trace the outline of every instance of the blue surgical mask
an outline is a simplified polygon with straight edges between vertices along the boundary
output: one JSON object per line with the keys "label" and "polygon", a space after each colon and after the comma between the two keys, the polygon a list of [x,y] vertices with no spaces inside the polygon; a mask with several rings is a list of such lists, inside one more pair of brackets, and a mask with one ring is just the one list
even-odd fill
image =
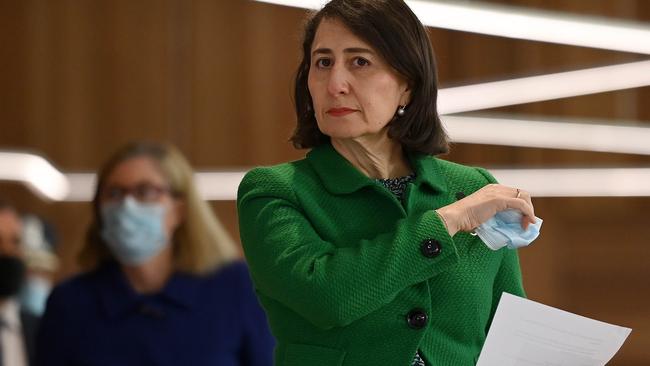
{"label": "blue surgical mask", "polygon": [[128,195],[122,202],[105,204],[101,207],[102,225],[101,236],[104,240],[113,254],[120,263],[128,265],[142,264],[157,254],[165,247],[168,238],[164,226],[166,207],[160,204],[140,203]]}
{"label": "blue surgical mask", "polygon": [[510,249],[514,249],[529,245],[533,241],[539,236],[540,231],[543,220],[535,216],[535,223],[529,225],[525,231],[521,226],[521,222],[523,215],[519,210],[510,209],[499,212],[491,218],[478,227],[475,232],[488,247],[493,250],[497,250],[503,247],[507,247]]}
{"label": "blue surgical mask", "polygon": [[51,290],[51,282],[39,276],[29,276],[21,291],[19,299],[20,301],[21,307],[30,313],[37,316],[42,316],[45,310],[47,299]]}

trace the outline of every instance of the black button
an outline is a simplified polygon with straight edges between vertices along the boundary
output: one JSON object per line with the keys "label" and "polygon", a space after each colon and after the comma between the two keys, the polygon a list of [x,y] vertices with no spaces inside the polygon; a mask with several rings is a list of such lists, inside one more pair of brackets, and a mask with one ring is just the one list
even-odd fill
{"label": "black button", "polygon": [[421,247],[421,251],[422,255],[428,258],[433,258],[437,256],[441,253],[441,249],[442,249],[440,244],[437,240],[431,239],[425,239],[422,243]]}
{"label": "black button", "polygon": [[417,308],[410,311],[407,315],[407,324],[413,329],[421,329],[426,326],[428,318],[427,314],[421,309]]}
{"label": "black button", "polygon": [[457,192],[455,195],[457,200],[460,200],[466,197],[465,193],[463,192]]}

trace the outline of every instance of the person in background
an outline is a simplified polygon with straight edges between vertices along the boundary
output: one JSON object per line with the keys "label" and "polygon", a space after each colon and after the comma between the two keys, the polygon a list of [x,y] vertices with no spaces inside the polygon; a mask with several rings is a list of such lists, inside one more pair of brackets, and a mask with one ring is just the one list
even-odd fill
{"label": "person in background", "polygon": [[0,200],[0,366],[25,366],[33,364],[35,335],[38,327],[39,317],[22,310],[18,300],[18,296],[25,281],[26,271],[24,260],[24,254],[21,242],[22,223],[20,217],[14,207],[5,201]]}
{"label": "person in background", "polygon": [[45,309],[46,301],[51,289],[54,278],[59,266],[59,261],[57,256],[54,252],[54,248],[56,244],[56,233],[53,226],[41,218],[35,215],[27,214],[22,217],[23,228],[22,233],[22,243],[25,261],[27,268],[27,274],[25,283],[20,293],[19,299],[22,307],[25,311],[37,316],[42,316]]}
{"label": "person in background", "polygon": [[509,208],[522,212],[521,227],[525,229],[536,221],[529,193],[500,184],[484,169],[459,165],[435,157],[448,151],[447,137],[437,112],[437,82],[433,50],[425,28],[403,0],[332,0],[310,18],[305,27],[301,59],[295,82],[295,96],[297,124],[292,140],[295,147],[311,149],[303,160],[248,171],[239,187],[238,200],[241,239],[259,298],[266,310],[278,344],[275,354],[277,366],[319,365],[464,366],[475,365],[502,292],[524,296],[517,250],[503,249],[492,252],[472,231],[500,212]]}
{"label": "person in background", "polygon": [[149,143],[134,143],[119,149],[100,169],[93,203],[94,213],[85,244],[79,255],[80,264],[88,271],[55,287],[50,296],[37,340],[37,365],[48,366],[79,365],[119,365],[124,366],[147,365],[232,365],[268,366],[272,364],[273,339],[269,331],[265,315],[255,297],[246,266],[238,258],[238,251],[206,202],[201,199],[194,183],[192,169],[177,149],[167,144]]}

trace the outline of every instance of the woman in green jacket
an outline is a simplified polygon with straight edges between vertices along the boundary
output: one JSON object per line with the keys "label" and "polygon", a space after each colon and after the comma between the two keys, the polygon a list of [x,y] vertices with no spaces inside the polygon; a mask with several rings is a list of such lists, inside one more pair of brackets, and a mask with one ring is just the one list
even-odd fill
{"label": "woman in green jacket", "polygon": [[437,113],[437,83],[433,52],[425,29],[403,0],[333,0],[306,23],[302,59],[295,82],[295,98],[298,123],[292,141],[297,148],[311,148],[305,159],[271,167],[252,169],[239,187],[238,200],[241,238],[259,299],[267,312],[271,328],[277,340],[275,359],[276,365],[392,365],[474,366],[503,291],[524,296],[516,250],[490,251],[471,231],[501,210],[516,209],[523,212],[522,226],[526,228],[535,219],[529,193],[498,184],[486,170],[456,164],[433,157],[448,151],[447,138]]}

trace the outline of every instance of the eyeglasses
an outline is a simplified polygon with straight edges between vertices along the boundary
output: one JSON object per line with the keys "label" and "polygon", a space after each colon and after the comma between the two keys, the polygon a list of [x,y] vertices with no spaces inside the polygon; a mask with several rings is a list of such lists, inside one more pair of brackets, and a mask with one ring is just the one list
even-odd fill
{"label": "eyeglasses", "polygon": [[175,195],[173,191],[168,187],[160,186],[149,183],[141,183],[131,187],[127,187],[115,185],[106,187],[101,194],[101,198],[103,201],[114,202],[121,202],[128,194],[138,201],[144,203],[149,203],[159,201],[165,194]]}

